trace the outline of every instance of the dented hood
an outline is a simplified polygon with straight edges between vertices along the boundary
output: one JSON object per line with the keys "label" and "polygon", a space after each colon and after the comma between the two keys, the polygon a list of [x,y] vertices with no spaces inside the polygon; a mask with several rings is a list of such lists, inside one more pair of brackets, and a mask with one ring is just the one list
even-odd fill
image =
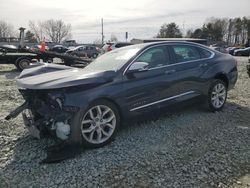
{"label": "dented hood", "polygon": [[17,84],[19,88],[32,89],[53,89],[69,87],[88,84],[93,84],[98,85],[106,83],[112,81],[115,75],[115,71],[86,71],[83,69],[69,67],[61,65],[50,64],[41,64],[37,66],[34,66],[23,71],[22,72],[17,80]]}

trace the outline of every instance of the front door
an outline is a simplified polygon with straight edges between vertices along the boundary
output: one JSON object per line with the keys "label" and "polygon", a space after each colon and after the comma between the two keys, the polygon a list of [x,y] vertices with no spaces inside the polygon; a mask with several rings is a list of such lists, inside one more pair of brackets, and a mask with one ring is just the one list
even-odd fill
{"label": "front door", "polygon": [[152,47],[142,53],[134,62],[147,62],[149,65],[148,70],[143,72],[139,72],[131,74],[126,74],[125,72],[124,79],[124,83],[123,88],[126,90],[124,98],[125,99],[124,104],[126,104],[126,108],[130,111],[134,111],[147,110],[152,108],[157,107],[158,101],[161,100],[162,92],[166,86],[166,81],[165,83],[166,75],[166,68],[169,63],[170,65],[170,59],[167,47],[163,45]]}

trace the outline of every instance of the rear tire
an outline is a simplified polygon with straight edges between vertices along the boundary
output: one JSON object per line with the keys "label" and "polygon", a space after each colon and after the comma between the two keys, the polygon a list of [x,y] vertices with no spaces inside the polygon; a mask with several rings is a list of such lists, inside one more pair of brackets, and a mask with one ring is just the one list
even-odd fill
{"label": "rear tire", "polygon": [[70,138],[72,142],[79,143],[88,148],[96,148],[101,147],[111,142],[115,137],[120,125],[120,115],[115,105],[107,100],[97,100],[90,105],[86,110],[81,110],[75,114],[72,120],[71,125],[71,134]]}
{"label": "rear tire", "polygon": [[217,79],[210,85],[210,86],[207,97],[207,101],[208,109],[213,112],[222,110],[222,108],[223,108],[227,98],[227,86],[225,82],[221,80]]}
{"label": "rear tire", "polygon": [[93,58],[97,58],[98,54],[93,54],[92,58],[93,56]]}
{"label": "rear tire", "polygon": [[23,58],[21,59],[17,59],[15,63],[15,65],[19,71],[22,71],[23,70],[29,66],[31,62],[31,59],[27,58]]}

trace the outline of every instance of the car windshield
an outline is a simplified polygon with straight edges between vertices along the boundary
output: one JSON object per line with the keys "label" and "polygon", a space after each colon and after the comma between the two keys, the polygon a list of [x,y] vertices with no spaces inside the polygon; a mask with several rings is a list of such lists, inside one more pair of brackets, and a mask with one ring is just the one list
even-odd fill
{"label": "car windshield", "polygon": [[99,57],[88,65],[88,66],[83,69],[85,70],[89,70],[94,71],[99,70],[103,71],[112,70],[117,71],[131,58],[144,46],[142,45],[133,45],[135,46],[131,46],[118,49],[105,54]]}

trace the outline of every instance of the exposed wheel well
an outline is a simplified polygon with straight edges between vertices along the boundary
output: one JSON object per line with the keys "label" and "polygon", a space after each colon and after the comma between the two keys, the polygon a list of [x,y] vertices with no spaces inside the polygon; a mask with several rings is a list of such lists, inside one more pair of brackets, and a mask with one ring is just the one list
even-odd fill
{"label": "exposed wheel well", "polygon": [[229,81],[227,77],[223,74],[218,74],[220,75],[216,75],[215,78],[216,79],[223,80],[221,81],[225,82],[227,87],[228,87]]}

